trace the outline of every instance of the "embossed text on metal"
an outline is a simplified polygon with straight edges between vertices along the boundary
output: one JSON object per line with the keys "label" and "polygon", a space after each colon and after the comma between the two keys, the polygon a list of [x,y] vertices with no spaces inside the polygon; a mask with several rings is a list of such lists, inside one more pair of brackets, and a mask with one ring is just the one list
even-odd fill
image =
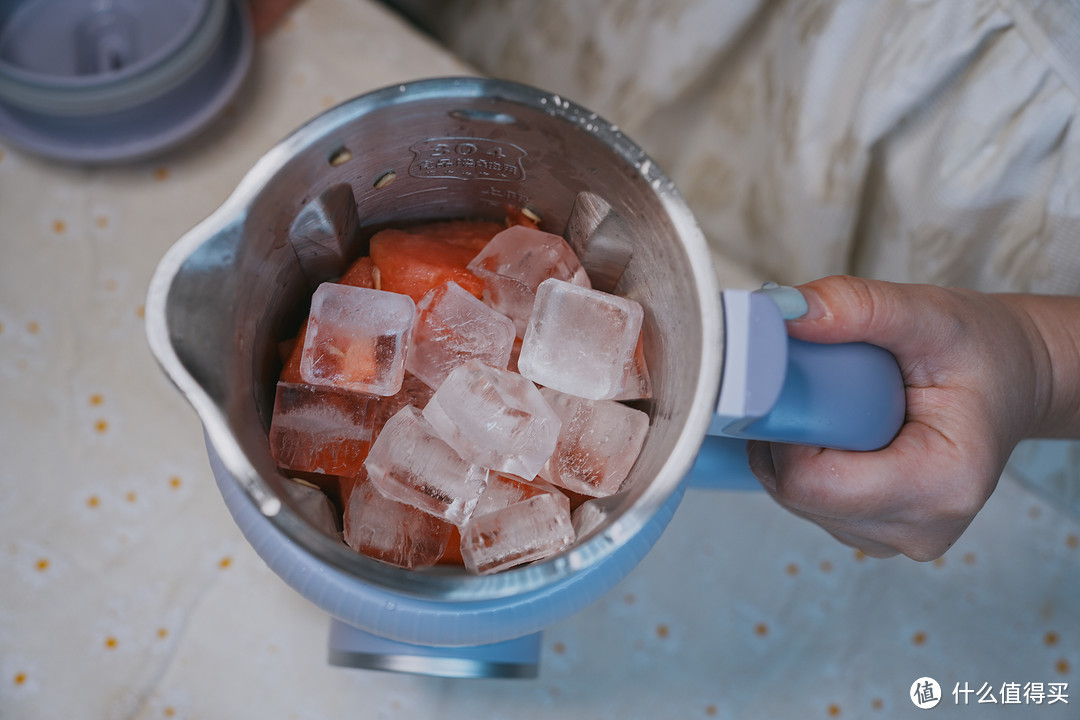
{"label": "embossed text on metal", "polygon": [[425,139],[409,147],[415,156],[409,168],[410,175],[421,178],[454,178],[466,180],[477,179],[491,181],[520,181],[526,178],[522,161],[527,154],[525,150],[515,144],[474,137],[441,137]]}

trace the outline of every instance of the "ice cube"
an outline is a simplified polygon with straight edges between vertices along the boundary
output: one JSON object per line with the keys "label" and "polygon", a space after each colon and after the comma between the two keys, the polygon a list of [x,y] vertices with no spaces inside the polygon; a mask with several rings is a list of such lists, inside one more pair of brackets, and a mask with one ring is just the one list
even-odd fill
{"label": "ice cube", "polygon": [[589,279],[573,251],[562,237],[526,226],[518,225],[499,232],[469,264],[468,268],[485,283],[484,298],[495,309],[513,320],[517,334],[523,335],[533,307],[537,285],[549,278],[556,278],[584,287],[591,287]]}
{"label": "ice cube", "polygon": [[541,481],[527,482],[521,479],[504,475],[494,475],[473,515],[461,530],[461,552],[466,568],[472,572],[484,574],[496,572],[523,563],[548,557],[568,547],[575,537],[569,509],[569,499],[555,488]]}
{"label": "ice cube", "polygon": [[385,495],[447,521],[459,525],[469,518],[487,482],[488,472],[486,468],[464,460],[438,436],[415,407],[406,406],[388,421],[372,446],[365,465],[372,483]]}
{"label": "ice cube", "polygon": [[452,531],[453,525],[411,506],[384,496],[371,481],[358,482],[348,497],[344,514],[344,539],[349,546],[360,553],[397,566],[411,569],[434,565],[445,551]]}
{"label": "ice cube", "polygon": [[554,451],[561,422],[533,384],[520,375],[487,366],[477,360],[471,360],[452,371],[425,407],[423,414],[432,427],[462,458],[485,467],[529,479],[534,477]]}
{"label": "ice cube", "polygon": [[544,387],[540,393],[563,422],[555,452],[540,471],[541,477],[551,483],[581,494],[593,497],[608,496],[618,491],[640,453],[648,429],[649,421],[647,414],[612,400],[593,401],[560,392]]}
{"label": "ice cube", "polygon": [[643,317],[642,306],[635,301],[552,279],[540,284],[534,309],[525,334],[518,364],[521,374],[541,385],[582,397],[597,400],[617,397],[624,393],[634,370],[635,349],[639,339]]}
{"label": "ice cube", "polygon": [[431,387],[437,389],[453,369],[470,359],[475,358],[492,367],[506,370],[515,338],[514,324],[510,319],[489,307],[454,282],[450,281],[428,292],[417,305],[417,317],[414,323],[409,354],[406,361],[406,369],[418,377]]}
{"label": "ice cube", "polygon": [[372,442],[375,413],[375,398],[327,386],[278,382],[269,435],[271,453],[279,467],[294,471],[347,476],[359,474]]}
{"label": "ice cube", "polygon": [[376,438],[389,419],[407,405],[411,405],[422,411],[435,391],[412,373],[406,372],[400,390],[392,396],[376,398],[374,432]]}
{"label": "ice cube", "polygon": [[643,338],[639,335],[634,357],[634,366],[628,377],[623,391],[611,399],[623,401],[624,400],[648,399],[652,397],[652,386],[651,379],[644,353]]}
{"label": "ice cube", "polygon": [[307,383],[340,387],[347,390],[383,396],[393,395],[400,390],[405,370],[405,360],[416,310],[413,301],[405,295],[366,288],[324,282],[314,293],[300,364],[300,377]]}

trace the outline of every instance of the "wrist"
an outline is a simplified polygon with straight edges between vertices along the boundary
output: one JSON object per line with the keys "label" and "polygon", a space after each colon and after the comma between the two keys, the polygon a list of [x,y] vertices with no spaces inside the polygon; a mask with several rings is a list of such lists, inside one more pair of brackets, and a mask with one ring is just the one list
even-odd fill
{"label": "wrist", "polygon": [[1015,313],[1029,338],[1034,372],[1034,411],[1027,437],[1053,438],[1080,438],[1080,298],[1065,296],[1031,295],[1005,295],[1001,298],[1008,303]]}

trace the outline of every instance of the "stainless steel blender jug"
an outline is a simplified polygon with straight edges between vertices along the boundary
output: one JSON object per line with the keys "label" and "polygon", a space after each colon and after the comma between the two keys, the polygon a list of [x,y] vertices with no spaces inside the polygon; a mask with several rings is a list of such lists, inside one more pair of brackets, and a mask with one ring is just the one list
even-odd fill
{"label": "stainless steel blender jug", "polygon": [[[334,617],[330,660],[343,664],[455,676],[526,675],[536,672],[536,632],[590,604],[633,569],[659,536],[682,496],[690,469],[710,475],[711,462],[746,463],[712,440],[698,460],[706,432],[866,449],[887,444],[903,419],[903,386],[891,355],[871,346],[807,346],[788,340],[776,306],[764,295],[730,292],[722,300],[702,233],[672,184],[639,147],[608,122],[562,97],[520,85],[487,78],[430,79],[379,90],[329,110],[293,133],[261,158],[221,208],[178,241],[161,262],[150,287],[146,310],[150,344],[163,369],[195,408],[204,426],[215,476],[233,516],[260,556],[291,586]],[[453,217],[502,219],[508,206],[537,215],[542,229],[568,237],[598,287],[632,298],[645,307],[644,345],[654,396],[640,406],[650,414],[649,436],[623,490],[608,501],[605,522],[557,557],[486,577],[442,569],[409,572],[362,556],[307,522],[288,496],[269,452],[267,436],[278,370],[277,342],[294,334],[313,289],[365,250],[366,239],[380,227]]]}

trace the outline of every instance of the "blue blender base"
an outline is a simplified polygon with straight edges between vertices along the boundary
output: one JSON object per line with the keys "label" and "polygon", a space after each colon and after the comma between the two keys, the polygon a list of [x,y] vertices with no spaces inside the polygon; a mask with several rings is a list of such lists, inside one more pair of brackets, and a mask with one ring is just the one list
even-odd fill
{"label": "blue blender base", "polygon": [[[542,634],[538,632],[530,635],[492,644],[456,647],[433,647],[394,641],[360,630],[332,617],[329,636],[328,661],[334,666],[457,678],[485,678],[530,679],[538,677]],[[747,463],[745,440],[707,436],[687,481],[691,488],[752,491],[761,489],[761,485],[751,473]]]}
{"label": "blue blender base", "polygon": [[438,647],[415,645],[390,640],[355,628],[335,618],[331,618],[328,654],[328,662],[334,666],[457,678],[485,678],[530,679],[538,676],[542,633],[538,633],[493,644],[458,647]]}

